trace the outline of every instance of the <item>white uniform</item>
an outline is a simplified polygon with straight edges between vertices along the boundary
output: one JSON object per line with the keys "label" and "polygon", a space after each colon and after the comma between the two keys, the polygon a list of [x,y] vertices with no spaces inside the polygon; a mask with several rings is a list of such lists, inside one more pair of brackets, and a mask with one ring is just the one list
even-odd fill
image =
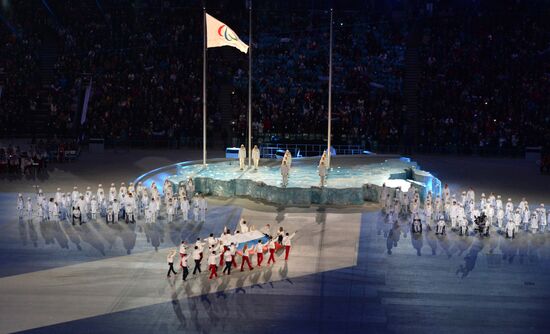
{"label": "white uniform", "polygon": [[516,225],[513,220],[509,219],[506,225],[505,231],[506,229],[506,237],[509,238],[513,238],[517,232],[517,228]]}
{"label": "white uniform", "polygon": [[94,198],[93,197],[90,203],[91,211],[91,215],[93,220],[97,219],[97,215],[99,207],[98,201]]}
{"label": "white uniform", "polygon": [[501,197],[499,196],[501,195],[497,196],[497,198],[495,202],[495,206],[496,210],[497,211],[503,208],[503,203]]}
{"label": "white uniform", "polygon": [[56,203],[60,203],[61,201],[61,200],[63,193],[59,191],[59,188],[58,191],[55,193],[54,200]]}
{"label": "white uniform", "polygon": [[530,227],[529,225],[530,230],[534,233],[538,231],[539,227],[538,220],[538,216],[534,211],[532,215],[531,213],[530,222],[529,220]]}
{"label": "white uniform", "polygon": [[135,223],[134,208],[133,204],[129,203],[127,203],[127,205],[125,207],[126,222],[129,223]]}
{"label": "white uniform", "polygon": [[120,205],[118,201],[113,201],[112,206],[114,218],[114,222],[118,222],[119,215],[120,209]]}
{"label": "white uniform", "polygon": [[135,193],[135,188],[133,183],[130,183],[128,187],[128,193],[133,195],[134,197]]}
{"label": "white uniform", "polygon": [[450,201],[450,189],[447,185],[443,190],[443,201]]}
{"label": "white uniform", "polygon": [[260,152],[259,148],[255,146],[252,151],[252,158],[254,165],[254,169],[258,169],[258,167],[260,159]]}
{"label": "white uniform", "polygon": [[56,203],[52,201],[51,201],[49,202],[48,203],[48,218],[53,221],[57,221],[58,215],[58,208]]}
{"label": "white uniform", "polygon": [[501,228],[503,227],[503,225],[505,214],[503,208],[501,207],[497,212],[497,219],[498,227]]}
{"label": "white uniform", "polygon": [[467,233],[468,223],[468,221],[465,216],[461,215],[458,218],[458,223],[460,230],[460,234],[463,235]]}
{"label": "white uniform", "polygon": [[292,153],[291,155],[290,151],[286,150],[285,154],[287,162],[287,164],[290,170],[292,163]]}
{"label": "white uniform", "polygon": [[321,163],[318,168],[318,173],[320,177],[320,186],[323,187],[324,187],[326,174],[327,172],[327,168],[325,164],[323,163]]}
{"label": "white uniform", "polygon": [[445,219],[444,221],[443,216],[441,216],[437,224],[436,229],[436,234],[443,234],[445,231],[446,224],[445,223]]}
{"label": "white uniform", "polygon": [[143,194],[141,198],[141,208],[144,210],[149,207],[149,195],[148,197],[147,192],[143,192]]}
{"label": "white uniform", "polygon": [[283,187],[286,187],[288,183],[288,178],[290,169],[288,165],[283,164],[281,165],[281,169],[282,181]]}
{"label": "white uniform", "polygon": [[145,210],[145,222],[148,223],[152,223],[153,221],[153,211],[151,207],[146,207]]}
{"label": "white uniform", "polygon": [[80,195],[80,194],[76,188],[75,186],[75,188],[72,192],[71,197],[72,203],[74,203],[79,199]]}
{"label": "white uniform", "polygon": [[17,201],[17,208],[19,215],[19,217],[22,217],[23,215],[24,205],[24,201],[22,196],[18,196]]}
{"label": "white uniform", "polygon": [[173,193],[172,185],[169,181],[165,181],[163,187],[163,191],[165,198],[167,198],[172,197]]}
{"label": "white uniform", "polygon": [[243,144],[241,146],[239,149],[238,155],[239,161],[240,170],[243,170],[245,165],[246,155],[246,149]]}
{"label": "white uniform", "polygon": [[182,213],[182,214],[184,221],[187,221],[188,219],[189,212],[190,206],[189,201],[185,198],[180,202],[180,206]]}
{"label": "white uniform", "polygon": [[27,200],[26,206],[28,218],[32,218],[32,201],[30,197]]}
{"label": "white uniform", "polygon": [[172,222],[173,221],[174,213],[174,207],[172,203],[169,203],[166,210],[167,210],[168,222]]}
{"label": "white uniform", "polygon": [[191,200],[195,191],[195,187],[193,182],[191,178],[189,178],[186,184],[186,191],[188,199]]}
{"label": "white uniform", "polygon": [[152,216],[152,222],[156,222],[156,219],[158,215],[159,210],[159,205],[160,203],[153,198],[150,203],[149,206],[150,210],[151,208]]}
{"label": "white uniform", "polygon": [[117,193],[116,188],[117,187],[111,186],[109,190],[109,201],[112,202],[113,202],[116,197]]}
{"label": "white uniform", "polygon": [[206,214],[207,208],[207,202],[206,198],[202,197],[200,197],[198,202],[199,202],[200,217],[200,221],[203,222],[205,221]]}
{"label": "white uniform", "polygon": [[244,219],[241,219],[239,223],[239,226],[241,233],[247,233],[249,230],[248,226],[245,222]]}
{"label": "white uniform", "polygon": [[545,207],[541,204],[541,206],[535,210],[537,210],[537,211],[540,227],[543,232],[547,225],[547,216]]}
{"label": "white uniform", "polygon": [[101,207],[104,205],[105,197],[104,191],[102,187],[98,187],[97,194],[96,192],[97,200],[100,208]]}
{"label": "white uniform", "polygon": [[195,197],[192,202],[193,204],[193,217],[194,221],[198,222],[200,218],[199,216],[200,210],[199,198]]}
{"label": "white uniform", "polygon": [[510,200],[506,203],[505,210],[505,215],[507,219],[511,219],[513,216],[514,210],[514,206],[511,200]]}
{"label": "white uniform", "polygon": [[513,220],[515,225],[516,225],[516,229],[520,230],[519,229],[521,224],[522,219],[521,214],[519,210],[516,210],[516,211],[513,216]]}

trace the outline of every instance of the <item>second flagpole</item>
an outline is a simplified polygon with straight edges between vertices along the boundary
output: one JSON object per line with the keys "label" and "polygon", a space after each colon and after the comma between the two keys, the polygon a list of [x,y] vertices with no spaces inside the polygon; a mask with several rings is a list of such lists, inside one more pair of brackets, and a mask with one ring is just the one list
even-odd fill
{"label": "second flagpole", "polygon": [[207,106],[206,83],[206,67],[207,69],[206,60],[207,37],[206,16],[206,11],[204,6],[203,9],[203,27],[204,25],[203,34],[203,167],[206,167],[206,160],[207,156],[206,147],[207,147],[206,143],[207,129],[206,130],[207,122],[206,118],[207,116]]}
{"label": "second flagpole", "polygon": [[332,41],[333,35],[333,10],[331,7],[330,14],[330,35],[329,58],[329,85],[328,90],[329,88],[328,95],[328,121],[327,150],[327,168],[330,168],[331,160],[331,127],[332,93],[332,51],[333,45]]}
{"label": "second flagpole", "polygon": [[249,169],[251,166],[252,139],[252,108],[251,104],[252,94],[252,0],[250,0],[249,7],[249,50],[248,48],[249,56],[249,74],[248,97],[248,163]]}

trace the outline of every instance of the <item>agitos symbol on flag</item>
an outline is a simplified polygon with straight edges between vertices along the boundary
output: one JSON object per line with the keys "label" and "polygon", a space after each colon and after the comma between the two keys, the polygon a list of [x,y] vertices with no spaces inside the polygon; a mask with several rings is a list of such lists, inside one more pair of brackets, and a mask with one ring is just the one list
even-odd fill
{"label": "agitos symbol on flag", "polygon": [[248,52],[248,45],[241,41],[237,34],[230,28],[225,24],[206,13],[207,43],[207,48],[210,48],[224,46],[229,46],[234,47],[240,50],[241,52],[246,53]]}

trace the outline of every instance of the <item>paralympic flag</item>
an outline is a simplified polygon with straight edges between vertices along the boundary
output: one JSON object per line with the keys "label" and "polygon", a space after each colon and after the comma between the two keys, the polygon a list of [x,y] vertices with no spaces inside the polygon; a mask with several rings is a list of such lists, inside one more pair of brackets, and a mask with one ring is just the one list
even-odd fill
{"label": "paralympic flag", "polygon": [[207,48],[210,48],[224,46],[229,46],[234,47],[238,49],[243,53],[247,53],[249,47],[243,42],[240,39],[234,31],[225,24],[205,12],[206,17],[207,43]]}

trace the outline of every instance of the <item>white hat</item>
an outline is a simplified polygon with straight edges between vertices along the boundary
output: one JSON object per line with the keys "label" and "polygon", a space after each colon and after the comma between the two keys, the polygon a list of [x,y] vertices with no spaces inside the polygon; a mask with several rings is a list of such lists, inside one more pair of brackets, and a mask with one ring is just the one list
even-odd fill
{"label": "white hat", "polygon": [[497,195],[497,198],[501,198],[501,195]]}
{"label": "white hat", "polygon": [[508,201],[512,201],[511,198],[508,198]]}
{"label": "white hat", "polygon": [[75,186],[72,188],[76,190],[77,188],[77,186]]}
{"label": "white hat", "polygon": [[20,197],[22,197],[22,194],[20,193],[17,195]]}
{"label": "white hat", "polygon": [[42,189],[39,189],[39,193],[42,193]]}
{"label": "white hat", "polygon": [[57,191],[60,191],[61,189],[62,188],[57,188]]}
{"label": "white hat", "polygon": [[31,197],[26,197],[28,198],[26,199],[30,201],[31,199]]}
{"label": "white hat", "polygon": [[115,184],[113,183],[111,183],[111,186],[115,186]]}
{"label": "white hat", "polygon": [[542,203],[539,205],[542,207],[544,207],[544,204]]}
{"label": "white hat", "polygon": [[102,184],[99,184],[98,187],[102,187]]}
{"label": "white hat", "polygon": [[91,189],[89,186],[86,188],[87,190]]}

